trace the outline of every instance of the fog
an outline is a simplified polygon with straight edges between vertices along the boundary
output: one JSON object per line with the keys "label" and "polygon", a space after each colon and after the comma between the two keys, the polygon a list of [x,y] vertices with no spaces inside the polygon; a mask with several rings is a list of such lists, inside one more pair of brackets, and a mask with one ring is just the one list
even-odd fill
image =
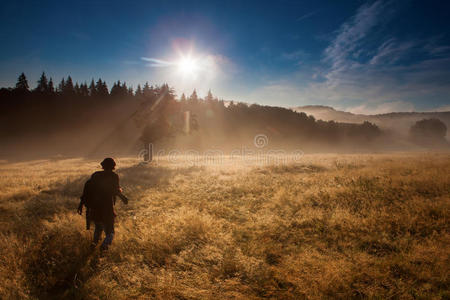
{"label": "fog", "polygon": [[[2,108],[0,157],[5,160],[23,160],[39,158],[119,156],[139,156],[151,143],[154,154],[183,153],[187,151],[214,151],[225,154],[249,151],[301,151],[305,153],[346,152],[415,151],[434,149],[448,149],[447,128],[445,123],[434,117],[417,125],[422,119],[416,115],[397,114],[369,116],[345,114],[346,119],[336,111],[328,109],[328,116],[304,109],[306,113],[284,108],[220,100],[211,93],[204,98],[199,98],[195,91],[188,98],[184,94],[178,97],[168,85],[156,86],[145,85],[144,89],[134,92],[124,85],[114,88],[109,92],[105,83],[99,80],[90,92],[84,85],[78,91],[73,88],[65,91],[30,91],[26,89],[0,89],[0,97]],[[334,113],[335,120],[330,120],[333,116],[329,113]],[[415,125],[417,130],[411,131]]]}

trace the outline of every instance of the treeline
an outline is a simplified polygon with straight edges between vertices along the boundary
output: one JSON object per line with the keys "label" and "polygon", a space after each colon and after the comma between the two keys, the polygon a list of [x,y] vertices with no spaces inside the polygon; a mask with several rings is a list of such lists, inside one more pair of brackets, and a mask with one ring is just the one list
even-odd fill
{"label": "treeline", "polygon": [[173,91],[166,84],[161,86],[151,86],[146,82],[141,88],[140,84],[135,91],[124,82],[116,81],[110,89],[100,77],[96,82],[93,78],[89,84],[74,82],[70,76],[64,78],[55,86],[53,79],[47,77],[43,72],[35,88],[31,89],[24,73],[19,76],[14,88],[0,88],[1,130],[0,135],[4,137],[24,134],[49,133],[77,127],[88,122],[91,126],[96,121],[114,123],[117,113],[112,114],[115,108],[122,106],[135,107],[139,102],[153,100],[161,95],[163,90],[170,90],[170,95],[174,97]]}
{"label": "treeline", "polygon": [[[48,136],[57,134],[65,136],[64,143],[92,140],[86,147],[93,147],[97,140],[102,141],[106,132],[109,132],[109,140],[119,140],[116,146],[109,141],[109,147],[122,147],[125,139],[128,143],[133,140],[129,136],[137,136],[135,143],[165,143],[182,140],[187,147],[233,147],[252,143],[255,134],[264,134],[269,137],[270,145],[289,145],[306,147],[310,145],[340,147],[369,147],[382,133],[377,126],[368,122],[361,124],[349,124],[319,121],[303,113],[298,113],[285,108],[220,100],[210,92],[203,98],[198,96],[195,89],[190,96],[183,95],[176,97],[174,90],[167,85],[138,85],[135,89],[120,81],[115,82],[111,88],[101,79],[80,83],[74,82],[70,76],[64,78],[55,86],[54,81],[43,73],[34,89],[30,89],[26,76],[22,72],[14,88],[0,88],[1,128],[0,135],[8,141],[20,137],[40,137],[44,139]],[[57,140],[51,141],[57,149]],[[189,125],[186,124],[187,111]]]}
{"label": "treeline", "polygon": [[146,82],[144,86],[138,85],[136,90],[134,91],[132,87],[127,87],[126,82],[121,83],[120,80],[114,83],[110,91],[105,81],[100,78],[95,82],[93,78],[88,86],[87,82],[79,83],[73,83],[71,76],[62,79],[56,88],[52,78],[47,78],[45,72],[43,72],[34,89],[30,89],[26,75],[23,73],[19,76],[16,84],[14,88],[1,88],[2,96],[8,96],[12,97],[17,96],[21,98],[28,95],[41,96],[57,96],[66,98],[79,97],[105,98],[109,97],[113,98],[134,96],[139,97],[150,96],[156,90]]}

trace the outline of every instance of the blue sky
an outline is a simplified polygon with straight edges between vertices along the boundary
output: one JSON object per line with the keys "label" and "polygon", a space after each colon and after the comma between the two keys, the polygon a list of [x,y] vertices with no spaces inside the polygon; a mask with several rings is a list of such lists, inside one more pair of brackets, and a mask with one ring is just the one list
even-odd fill
{"label": "blue sky", "polygon": [[[394,111],[450,110],[450,1],[342,1],[166,1],[2,1],[0,15],[0,86],[13,86],[20,72],[25,72],[32,87],[43,70],[56,81],[70,74],[74,80],[82,81],[100,77],[110,83],[119,79],[135,86],[146,81],[157,84],[168,82],[180,95],[182,91],[189,95],[194,87],[204,96],[209,88],[220,98],[288,107],[303,105],[329,105],[337,108],[360,113],[380,113]],[[176,64],[181,58],[190,55],[198,66],[194,73],[180,73]]]}

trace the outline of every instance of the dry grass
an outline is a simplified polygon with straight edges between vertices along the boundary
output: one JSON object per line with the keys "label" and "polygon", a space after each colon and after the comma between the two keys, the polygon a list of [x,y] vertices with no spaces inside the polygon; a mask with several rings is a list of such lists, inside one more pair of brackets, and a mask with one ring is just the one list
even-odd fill
{"label": "dry grass", "polygon": [[277,166],[235,165],[225,162],[218,166],[190,166],[185,160],[173,164],[160,159],[157,164],[140,166],[132,159],[120,159],[118,172],[131,202],[128,206],[119,205],[115,240],[109,252],[103,256],[88,249],[92,233],[84,230],[84,218],[74,214],[83,183],[96,166],[97,162],[81,160],[56,160],[14,164],[0,163],[0,229],[0,298],[148,299],[250,299],[267,298],[300,299],[344,298],[449,299],[450,239],[449,230],[450,154],[379,154],[375,155],[307,155],[299,163]]}

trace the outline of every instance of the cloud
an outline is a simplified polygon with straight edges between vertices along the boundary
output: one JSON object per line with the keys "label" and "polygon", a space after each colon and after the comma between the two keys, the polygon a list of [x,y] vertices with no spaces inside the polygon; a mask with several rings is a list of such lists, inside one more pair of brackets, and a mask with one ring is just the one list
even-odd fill
{"label": "cloud", "polygon": [[159,59],[153,58],[141,57],[141,60],[148,62],[151,62],[146,66],[153,67],[166,67],[173,66],[175,63]]}
{"label": "cloud", "polygon": [[311,17],[316,14],[317,14],[318,10],[314,11],[313,11],[303,15],[297,18],[296,21],[299,22]]}
{"label": "cloud", "polygon": [[424,46],[424,49],[432,56],[449,56],[450,54],[450,45],[442,45],[442,42],[444,35],[439,35],[429,39],[428,43]]}
{"label": "cloud", "polygon": [[445,47],[438,44],[436,38],[431,38],[427,40],[400,40],[395,37],[390,37],[380,30],[389,24],[394,11],[389,8],[389,3],[380,0],[369,4],[364,4],[359,8],[354,16],[340,26],[336,32],[336,36],[324,51],[323,65],[320,71],[316,73],[319,80],[310,83],[302,93],[315,101],[331,102],[364,103],[350,108],[380,113],[399,110],[408,111],[415,109],[414,103],[418,103],[431,100],[436,101],[447,101],[450,94],[450,57],[431,55],[429,49],[438,49],[445,52]]}
{"label": "cloud", "polygon": [[283,60],[288,61],[294,61],[296,65],[301,65],[310,55],[306,52],[302,50],[297,50],[295,51],[289,52],[285,52],[281,54],[280,58]]}
{"label": "cloud", "polygon": [[[412,111],[419,107],[423,108],[442,105],[446,109],[450,94],[450,47],[442,43],[442,37],[437,36],[424,39],[410,39],[393,36],[390,29],[395,21],[394,15],[402,13],[393,7],[392,2],[378,0],[361,6],[354,14],[338,28],[323,51],[322,59],[317,66],[309,69],[305,68],[297,70],[282,78],[267,81],[267,85],[255,90],[250,95],[252,100],[260,99],[264,101],[278,100],[277,106],[282,103],[292,106],[310,104],[320,104],[343,108],[355,112],[371,114],[398,111]],[[298,60],[302,54],[302,50],[282,54],[284,59]]]}
{"label": "cloud", "polygon": [[376,54],[371,58],[369,63],[372,65],[381,63],[386,64],[392,64],[400,60],[401,58],[406,56],[410,50],[412,50],[418,43],[414,41],[409,41],[400,43],[394,38],[390,38],[382,44],[379,47]]}
{"label": "cloud", "polygon": [[370,4],[365,4],[359,8],[356,14],[350,20],[342,25],[337,32],[337,35],[330,45],[325,50],[325,60],[332,63],[333,68],[339,68],[346,63],[348,57],[352,53],[359,47],[361,42],[379,21],[379,17],[385,5],[380,0]]}

